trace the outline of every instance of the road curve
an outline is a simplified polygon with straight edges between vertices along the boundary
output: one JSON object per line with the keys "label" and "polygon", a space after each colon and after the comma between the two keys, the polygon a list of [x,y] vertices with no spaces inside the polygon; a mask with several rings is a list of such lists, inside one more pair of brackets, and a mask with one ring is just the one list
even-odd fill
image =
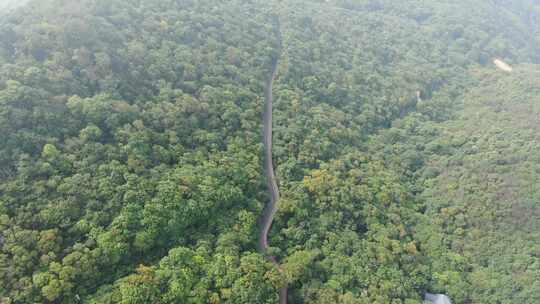
{"label": "road curve", "polygon": [[267,188],[270,194],[270,199],[263,212],[261,223],[261,229],[259,239],[259,249],[265,252],[269,246],[267,236],[272,224],[273,218],[277,210],[277,204],[279,200],[279,192],[273,166],[272,145],[272,131],[273,93],[273,81],[277,72],[278,59],[274,59],[272,65],[272,72],[266,82],[265,89],[265,107],[263,115],[263,128],[264,158],[264,166],[267,182]]}
{"label": "road curve", "polygon": [[[272,146],[272,129],[273,119],[272,115],[273,109],[273,83],[276,76],[279,63],[279,55],[273,58],[271,72],[266,81],[264,90],[265,98],[265,107],[263,115],[263,129],[264,159],[264,166],[267,182],[267,188],[270,194],[270,199],[265,208],[261,217],[261,226],[258,245],[260,253],[266,254],[268,247],[268,234],[272,224],[274,216],[277,211],[277,206],[279,199],[279,190],[274,172]],[[286,285],[280,289],[279,298],[279,304],[287,304],[287,296],[288,290]],[[268,259],[277,266],[280,267],[278,262],[275,256],[268,256]],[[277,29],[279,29],[279,20]]]}

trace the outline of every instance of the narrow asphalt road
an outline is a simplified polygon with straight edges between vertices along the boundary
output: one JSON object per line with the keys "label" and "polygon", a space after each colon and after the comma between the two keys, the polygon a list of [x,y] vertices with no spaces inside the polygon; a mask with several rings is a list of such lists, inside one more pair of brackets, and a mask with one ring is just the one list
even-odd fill
{"label": "narrow asphalt road", "polygon": [[279,192],[273,166],[272,143],[272,132],[273,93],[273,81],[277,72],[278,59],[275,59],[272,65],[272,72],[267,81],[265,87],[265,109],[263,115],[263,138],[265,159],[264,162],[264,166],[267,182],[267,188],[270,194],[270,200],[264,209],[261,224],[262,225],[259,238],[259,249],[262,251],[266,251],[268,247],[268,243],[267,236],[272,224],[273,218],[277,210],[277,204],[279,200]]}
{"label": "narrow asphalt road", "polygon": [[[277,210],[277,206],[279,199],[279,190],[274,172],[272,146],[272,132],[273,120],[272,116],[273,108],[273,83],[276,76],[279,63],[279,56],[273,59],[272,66],[272,70],[265,84],[265,107],[263,117],[263,133],[264,153],[265,157],[264,166],[267,182],[267,187],[270,194],[270,199],[263,212],[261,219],[261,227],[258,246],[261,253],[266,254],[268,247],[268,234]],[[279,296],[279,304],[287,304],[287,296],[288,290],[286,285],[280,289]],[[270,261],[279,267],[280,266],[275,256],[267,256]]]}

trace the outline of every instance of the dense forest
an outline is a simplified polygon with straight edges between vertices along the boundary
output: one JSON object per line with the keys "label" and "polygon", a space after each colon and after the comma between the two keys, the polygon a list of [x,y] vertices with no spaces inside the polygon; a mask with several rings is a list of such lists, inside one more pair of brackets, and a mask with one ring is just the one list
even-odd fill
{"label": "dense forest", "polygon": [[[0,15],[0,304],[48,303],[129,304],[162,303],[277,303],[280,288],[288,286],[288,303],[401,304],[423,303],[424,292],[447,294],[455,304],[536,304],[540,302],[540,8],[537,0],[405,1],[375,0],[30,0],[27,4]],[[265,251],[258,249],[261,217],[270,198],[264,164],[263,122],[269,78],[273,85],[273,162],[280,195]],[[498,58],[513,66],[511,73],[497,68],[492,62]]]}

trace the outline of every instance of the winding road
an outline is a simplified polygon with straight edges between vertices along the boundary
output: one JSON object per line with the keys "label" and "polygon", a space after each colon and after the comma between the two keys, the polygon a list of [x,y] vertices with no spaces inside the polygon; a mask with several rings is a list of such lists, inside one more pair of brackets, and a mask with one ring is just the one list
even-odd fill
{"label": "winding road", "polygon": [[[280,55],[276,55],[272,60],[271,72],[265,82],[264,90],[265,100],[265,107],[263,115],[263,133],[264,155],[264,167],[267,183],[267,188],[270,195],[270,199],[264,209],[260,219],[260,224],[261,228],[258,240],[258,249],[260,253],[266,255],[269,260],[281,271],[281,267],[276,257],[271,255],[267,255],[269,246],[268,241],[268,234],[271,228],[273,220],[278,208],[279,196],[279,190],[274,170],[272,146],[273,132],[273,85],[278,69]],[[435,294],[425,293],[425,301],[435,304],[452,304],[451,300],[444,294]],[[287,304],[288,290],[288,286],[282,286],[279,292],[279,304]],[[279,20],[277,20],[276,32],[279,38],[279,49],[281,54],[281,33]],[[420,101],[420,91],[417,91],[417,97]]]}
{"label": "winding road", "polygon": [[[265,107],[263,115],[263,139],[265,159],[264,164],[265,171],[267,182],[267,187],[270,194],[270,199],[263,212],[261,219],[261,228],[259,238],[259,250],[262,254],[266,254],[268,247],[268,234],[272,224],[275,215],[277,211],[277,206],[279,199],[279,190],[274,172],[272,146],[272,128],[273,120],[272,116],[273,108],[273,83],[276,76],[279,63],[279,56],[276,56],[272,62],[271,73],[266,81],[264,90],[265,98]],[[279,304],[287,304],[287,296],[288,290],[286,285],[280,289],[279,296]],[[275,256],[268,256],[268,259],[279,268],[281,268]],[[279,20],[277,28],[279,33]],[[281,45],[281,37],[279,39]]]}
{"label": "winding road", "polygon": [[273,101],[273,81],[277,71],[278,59],[275,59],[272,65],[272,72],[265,85],[265,109],[263,115],[263,138],[265,159],[264,164],[268,190],[270,194],[270,199],[263,212],[261,223],[261,229],[259,239],[259,249],[265,252],[269,246],[267,238],[274,216],[277,210],[277,203],[279,200],[279,192],[273,166],[272,145],[272,123]]}

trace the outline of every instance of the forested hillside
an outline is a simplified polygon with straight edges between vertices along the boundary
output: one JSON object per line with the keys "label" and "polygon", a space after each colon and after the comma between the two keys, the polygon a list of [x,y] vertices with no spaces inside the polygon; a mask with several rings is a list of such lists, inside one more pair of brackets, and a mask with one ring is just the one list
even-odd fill
{"label": "forested hillside", "polygon": [[[490,71],[474,71],[480,83],[463,97],[468,107],[458,113],[456,120],[436,126],[438,137],[428,144],[430,156],[423,177],[422,187],[428,215],[435,226],[434,230],[443,236],[435,239],[449,246],[448,257],[439,262],[441,255],[433,256],[437,276],[453,289],[457,299],[470,299],[475,303],[533,303],[540,300],[539,284],[540,272],[540,205],[540,143],[538,118],[540,114],[540,65],[521,65],[516,67],[511,75],[494,74]],[[431,235],[426,235],[431,242],[435,241]],[[455,264],[454,269],[448,267],[448,263]],[[467,272],[458,271],[462,266]]]}
{"label": "forested hillside", "polygon": [[[0,304],[39,303],[277,303],[279,288],[288,286],[288,303],[406,304],[421,303],[425,292],[447,293],[455,303],[540,303],[540,4],[533,0],[416,1],[366,0],[227,0],[35,0],[0,17]],[[257,247],[263,209],[270,199],[264,167],[263,118],[269,78],[273,81],[273,160],[280,196],[268,239],[270,247],[265,253]],[[499,70],[491,62],[497,57],[514,66],[511,73]],[[275,78],[271,78],[273,63],[277,63]]]}

